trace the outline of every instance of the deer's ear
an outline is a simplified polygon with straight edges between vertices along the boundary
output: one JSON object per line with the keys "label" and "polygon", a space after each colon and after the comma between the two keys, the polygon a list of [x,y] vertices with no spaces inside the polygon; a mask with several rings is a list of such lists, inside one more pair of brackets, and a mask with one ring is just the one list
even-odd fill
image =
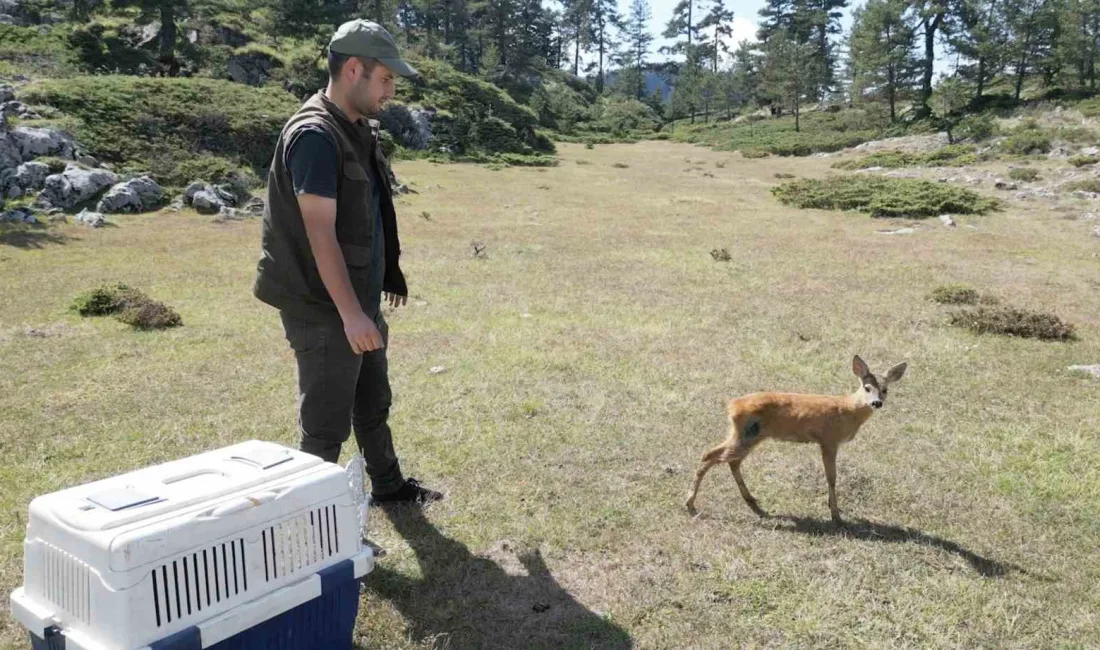
{"label": "deer's ear", "polygon": [[857,377],[861,378],[865,377],[870,373],[868,368],[864,361],[856,354],[853,359],[852,371]]}
{"label": "deer's ear", "polygon": [[886,382],[890,383],[898,381],[902,378],[908,365],[904,362],[891,368],[888,372],[886,378]]}

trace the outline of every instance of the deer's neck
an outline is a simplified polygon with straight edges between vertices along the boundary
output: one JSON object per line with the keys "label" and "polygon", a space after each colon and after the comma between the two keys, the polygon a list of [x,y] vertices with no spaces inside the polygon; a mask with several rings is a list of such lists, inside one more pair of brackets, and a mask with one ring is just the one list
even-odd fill
{"label": "deer's neck", "polygon": [[874,412],[872,408],[865,400],[862,394],[862,387],[859,391],[842,398],[842,408],[856,423],[857,427],[862,425]]}

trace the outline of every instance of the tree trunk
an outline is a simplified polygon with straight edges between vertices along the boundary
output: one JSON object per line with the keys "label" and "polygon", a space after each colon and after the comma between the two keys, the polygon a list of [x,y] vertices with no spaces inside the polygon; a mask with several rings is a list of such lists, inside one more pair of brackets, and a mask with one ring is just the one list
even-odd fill
{"label": "tree trunk", "polygon": [[979,99],[983,96],[986,73],[986,60],[984,57],[980,57],[978,63],[978,74],[976,94],[976,98]]}
{"label": "tree trunk", "polygon": [[174,0],[162,0],[160,7],[161,26],[158,58],[163,65],[168,66],[167,74],[175,77],[176,69],[174,53],[177,35],[177,26],[175,20],[175,8]]}
{"label": "tree trunk", "polygon": [[935,44],[935,35],[944,18],[944,14],[940,13],[932,17],[924,18],[925,27],[924,34],[925,55],[923,63],[922,88],[919,107],[916,113],[918,119],[928,117],[932,112],[929,102],[932,92],[932,83],[934,68]]}

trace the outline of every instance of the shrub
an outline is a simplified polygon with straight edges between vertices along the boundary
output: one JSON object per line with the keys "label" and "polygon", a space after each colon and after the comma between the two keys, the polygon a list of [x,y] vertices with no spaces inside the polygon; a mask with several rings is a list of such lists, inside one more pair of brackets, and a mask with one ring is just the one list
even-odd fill
{"label": "shrub", "polygon": [[1100,193],[1100,179],[1093,178],[1069,182],[1062,186],[1063,190],[1072,192],[1075,191],[1080,191],[1092,193]]}
{"label": "shrub", "polygon": [[997,126],[992,117],[987,114],[980,115],[972,115],[962,118],[952,131],[952,135],[960,139],[965,139],[977,142],[989,139],[997,134]]}
{"label": "shrub", "polygon": [[972,309],[955,311],[950,314],[949,321],[952,325],[969,329],[978,334],[989,333],[1047,340],[1069,340],[1075,338],[1074,325],[1064,322],[1054,314],[1035,312],[1009,307],[987,307],[983,306]]}
{"label": "shrub", "polygon": [[970,305],[977,304],[980,297],[978,291],[965,285],[953,284],[937,286],[929,295],[929,299],[940,304],[963,304]]}
{"label": "shrub", "polygon": [[74,299],[70,306],[71,310],[76,312],[82,316],[103,316],[117,313],[131,305],[147,302],[148,298],[143,293],[124,284],[105,285],[81,294]]}
{"label": "shrub", "polygon": [[1009,177],[1013,180],[1025,182],[1034,182],[1040,178],[1039,170],[1023,167],[1009,169]]}
{"label": "shrub", "polygon": [[980,214],[996,209],[998,202],[957,186],[909,179],[887,178],[872,176],[834,176],[823,180],[809,179],[794,181],[775,187],[771,190],[783,204],[804,208],[868,211],[872,217],[898,217],[919,218],[936,216],[944,213],[967,214]]}
{"label": "shrub", "polygon": [[161,302],[149,301],[143,303],[129,306],[119,314],[118,319],[123,322],[137,329],[146,330],[163,329],[182,325],[182,319],[176,311]]}
{"label": "shrub", "polygon": [[1068,162],[1075,167],[1081,167],[1090,166],[1100,162],[1100,157],[1088,155],[1077,155],[1069,158]]}

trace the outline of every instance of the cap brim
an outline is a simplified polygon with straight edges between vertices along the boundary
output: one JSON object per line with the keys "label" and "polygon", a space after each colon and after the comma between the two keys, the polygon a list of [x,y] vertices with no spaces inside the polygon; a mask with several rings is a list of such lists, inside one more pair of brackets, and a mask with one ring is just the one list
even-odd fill
{"label": "cap brim", "polygon": [[379,61],[394,73],[404,77],[419,77],[420,73],[406,62],[398,58],[380,58]]}

